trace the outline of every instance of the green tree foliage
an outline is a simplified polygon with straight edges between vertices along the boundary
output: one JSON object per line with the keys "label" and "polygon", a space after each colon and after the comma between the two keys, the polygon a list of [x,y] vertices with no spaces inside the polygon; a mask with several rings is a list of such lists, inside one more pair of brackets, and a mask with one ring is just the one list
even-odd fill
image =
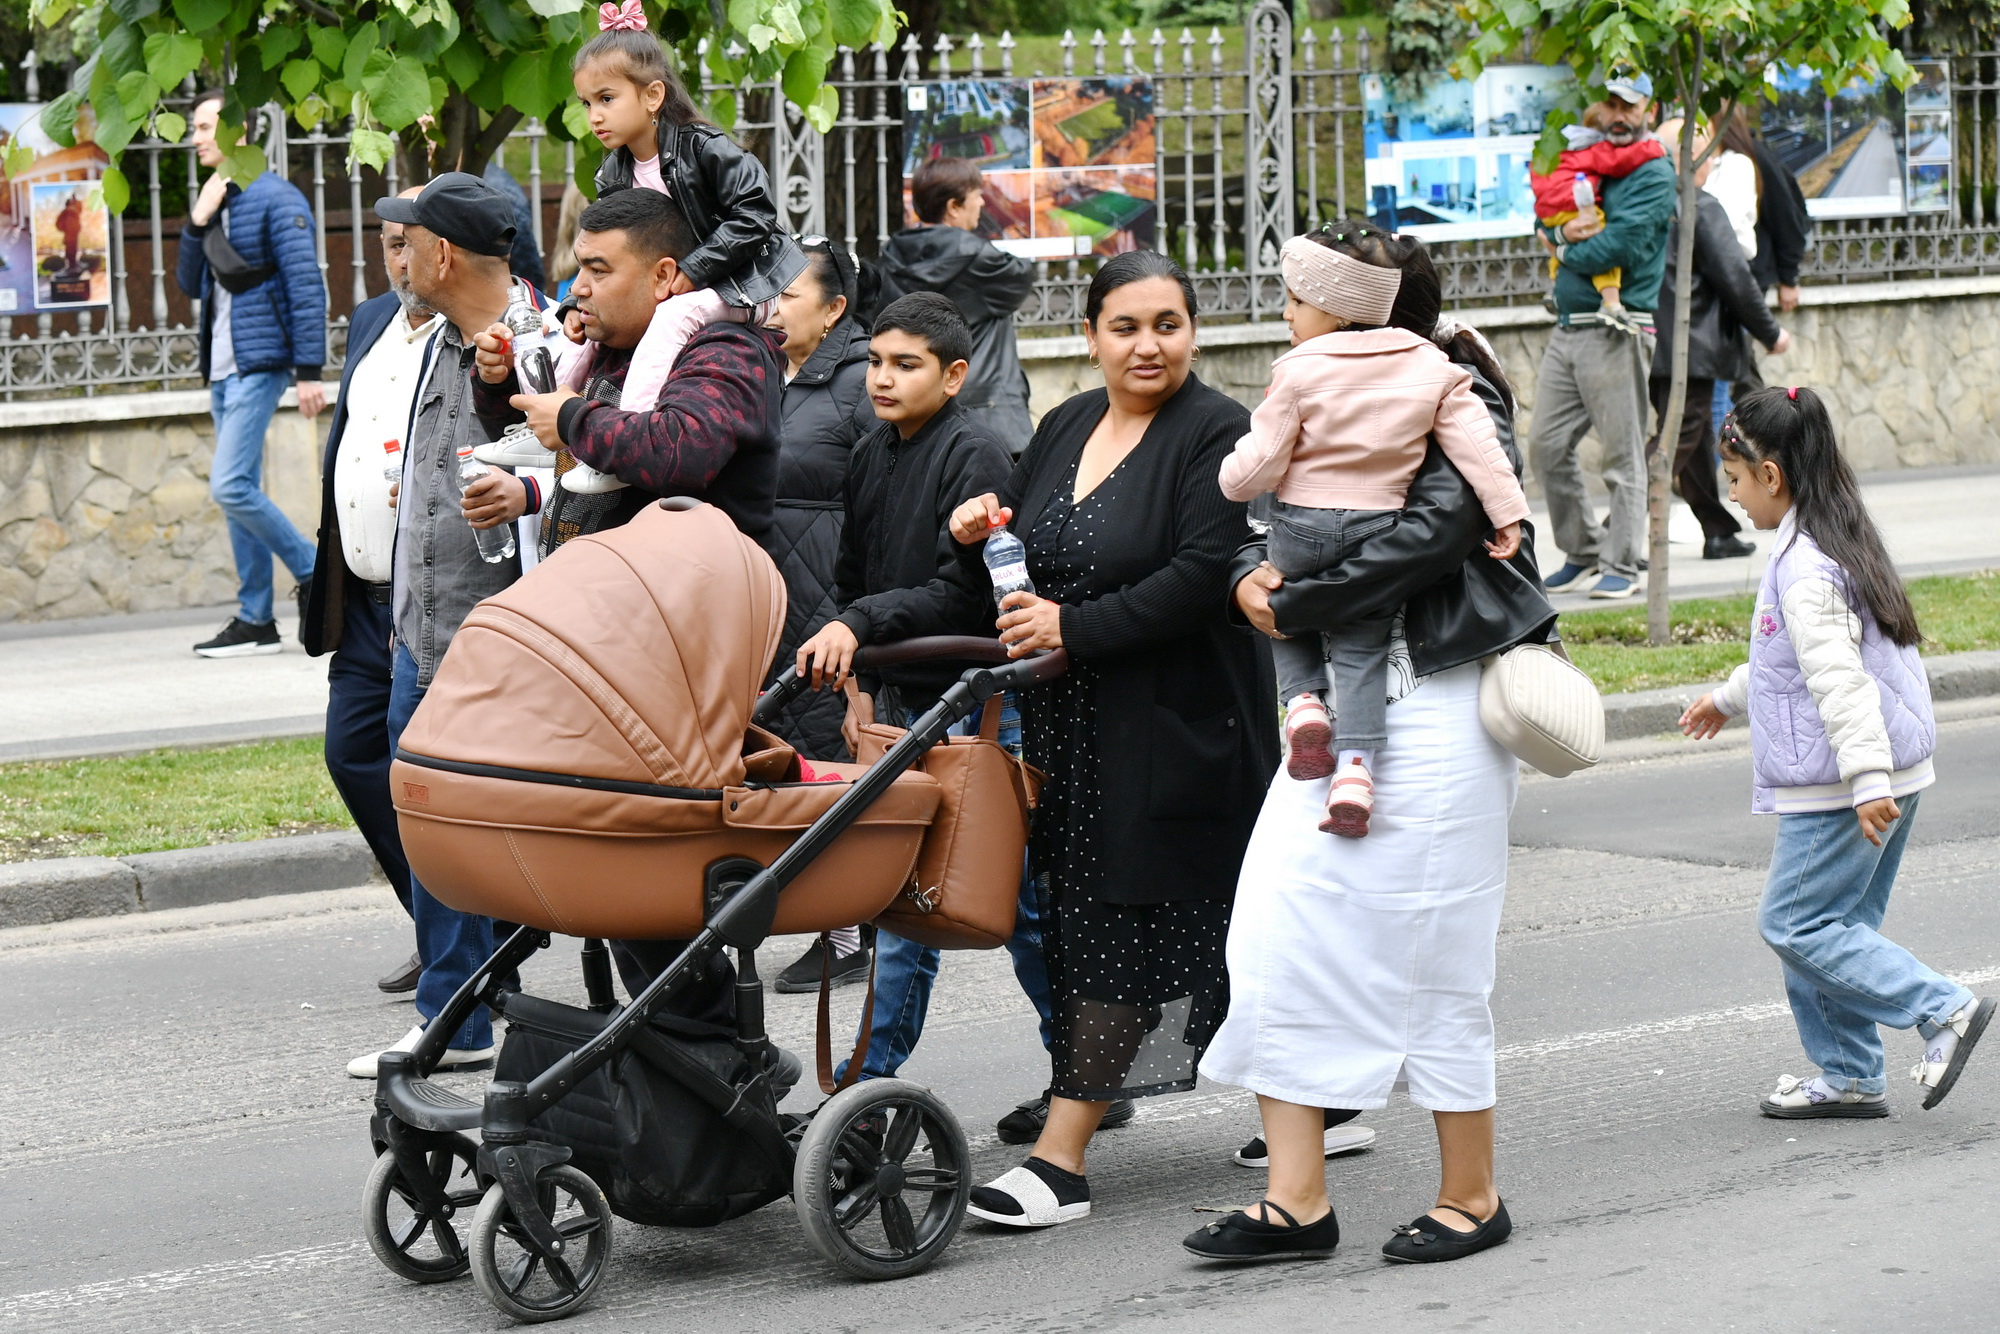
{"label": "green tree foliage", "polygon": [[[1774,64],[1811,66],[1831,96],[1860,76],[1884,74],[1901,86],[1909,82],[1910,68],[1885,35],[1910,23],[1909,0],[1469,0],[1464,11],[1480,32],[1454,69],[1465,78],[1527,45],[1543,63],[1568,63],[1579,75],[1575,104],[1550,116],[1536,158],[1548,171],[1562,145],[1561,125],[1574,123],[1585,101],[1602,98],[1606,72],[1631,67],[1651,74],[1658,97],[1720,125],[1739,107],[1767,95],[1766,70]],[[1648,622],[1654,644],[1668,639],[1667,519],[1671,446],[1653,455],[1649,476],[1650,528]],[[1672,337],[1672,379],[1658,439],[1676,440],[1685,405],[1688,351],[1687,302],[1683,297],[1667,336]],[[1697,116],[1689,114],[1676,147],[1681,218],[1693,218],[1698,194],[1694,170],[1720,143],[1696,154]],[[1691,289],[1694,226],[1681,227],[1674,263],[1677,293]]]}
{"label": "green tree foliage", "polygon": [[1420,97],[1429,81],[1443,74],[1466,48],[1472,37],[1472,27],[1461,14],[1457,0],[1392,0],[1387,28],[1387,64],[1398,99],[1413,101]]}
{"label": "green tree foliage", "polygon": [[1912,21],[1901,49],[1912,54],[1939,55],[1990,51],[2000,44],[2000,0],[1910,0]]}
{"label": "green tree foliage", "polygon": [[[175,141],[186,132],[185,118],[162,105],[190,74],[227,89],[223,130],[230,178],[247,182],[266,169],[262,149],[238,141],[249,110],[273,102],[307,128],[352,117],[351,157],[378,170],[389,162],[399,135],[427,137],[438,161],[478,173],[514,127],[529,117],[543,119],[553,134],[578,141],[580,173],[594,165],[596,145],[570,87],[569,60],[597,28],[597,6],[585,0],[32,0],[35,21],[44,29],[66,24],[84,59],[69,91],[48,106],[42,125],[59,142],[70,142],[79,109],[89,107],[96,141],[114,159],[144,131]],[[650,0],[650,28],[676,49],[683,71],[695,70],[698,41],[708,36],[707,70],[720,83],[777,78],[785,95],[824,130],[837,114],[837,95],[823,82],[836,47],[893,38],[896,18],[892,0]],[[130,190],[121,172],[106,171],[104,197],[114,212],[124,209]]]}

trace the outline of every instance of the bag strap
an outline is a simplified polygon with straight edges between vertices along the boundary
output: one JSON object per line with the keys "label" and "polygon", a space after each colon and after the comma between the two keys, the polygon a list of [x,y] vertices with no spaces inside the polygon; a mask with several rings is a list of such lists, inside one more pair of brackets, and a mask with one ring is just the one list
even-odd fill
{"label": "bag strap", "polygon": [[997,743],[1002,711],[1002,695],[996,693],[988,698],[984,706],[979,735],[984,740]]}
{"label": "bag strap", "polygon": [[831,1095],[850,1086],[859,1079],[866,1050],[872,1035],[873,1000],[875,992],[877,951],[871,949],[867,991],[856,1039],[843,1076],[837,1083],[834,1079],[830,1044],[830,1002],[832,946],[829,932],[822,932],[820,938],[822,945],[822,974],[819,993],[816,1033],[816,1059],[818,1083],[823,1093]]}

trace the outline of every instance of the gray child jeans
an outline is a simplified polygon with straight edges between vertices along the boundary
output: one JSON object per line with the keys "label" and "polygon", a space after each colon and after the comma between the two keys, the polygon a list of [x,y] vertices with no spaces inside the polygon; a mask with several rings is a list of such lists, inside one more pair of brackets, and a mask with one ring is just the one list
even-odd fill
{"label": "gray child jeans", "polygon": [[[1373,749],[1386,745],[1387,658],[1394,617],[1392,612],[1272,643],[1281,703],[1305,693],[1325,691],[1330,681],[1334,690],[1327,702],[1335,717],[1336,745],[1338,749]],[[1269,559],[1288,579],[1326,573],[1370,537],[1393,525],[1401,511],[1324,509],[1297,506],[1273,500],[1268,538]]]}

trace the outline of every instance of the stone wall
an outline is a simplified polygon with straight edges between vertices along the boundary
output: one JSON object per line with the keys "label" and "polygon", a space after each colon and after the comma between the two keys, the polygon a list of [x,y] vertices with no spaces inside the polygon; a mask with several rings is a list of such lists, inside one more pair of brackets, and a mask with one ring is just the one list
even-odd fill
{"label": "stone wall", "polygon": [[[1809,385],[1827,396],[1845,454],[1859,471],[2000,462],[2000,293],[1842,302],[1853,290],[1807,288],[1807,304],[1780,319],[1794,335],[1794,348],[1784,356],[1762,358],[1766,382]],[[1537,370],[1552,327],[1540,311],[1510,311],[1480,320],[1521,400],[1520,440],[1525,444],[1532,419]],[[1205,380],[1253,407],[1268,384],[1270,361],[1286,348],[1282,326],[1268,327],[1267,339],[1206,346],[1197,368]],[[1039,413],[1098,378],[1073,354],[1062,359],[1028,359],[1034,411]],[[1596,467],[1596,441],[1587,436],[1582,449],[1587,467]],[[1239,332],[1219,326],[1207,335],[1215,340]],[[1923,288],[1920,284],[1883,284],[1882,288]]]}
{"label": "stone wall", "polygon": [[[149,417],[75,422],[76,410],[115,411],[110,399],[0,405],[0,621],[46,619],[228,603],[237,587],[226,530],[206,488],[213,442],[203,394],[139,395],[157,403]],[[1810,385],[1829,395],[1844,447],[1857,469],[1870,471],[1949,464],[2000,463],[2000,281],[1944,280],[1930,283],[1806,290],[1808,305],[1784,318],[1797,340],[1793,352],[1764,362],[1769,381]],[[317,523],[319,442],[327,419],[312,424],[285,408],[275,421],[266,450],[266,489],[308,535]],[[1205,332],[1199,374],[1250,406],[1262,399],[1271,361],[1285,346],[1283,326],[1219,326]],[[1534,404],[1536,371],[1550,328],[1541,311],[1477,312],[1523,401],[1523,441]],[[1023,341],[1036,414],[1101,380],[1087,365],[1081,338]],[[1595,466],[1595,442],[1585,440],[1585,465]],[[279,572],[280,596],[291,581]]]}
{"label": "stone wall", "polygon": [[[179,414],[148,419],[18,427],[0,430],[0,621],[53,619],[229,603],[238,585],[226,527],[207,490],[214,435],[208,417]],[[317,442],[327,418],[314,425],[287,408],[279,413],[266,442],[265,488],[308,536],[316,529],[319,505]],[[281,567],[276,576],[281,599],[292,580]]]}

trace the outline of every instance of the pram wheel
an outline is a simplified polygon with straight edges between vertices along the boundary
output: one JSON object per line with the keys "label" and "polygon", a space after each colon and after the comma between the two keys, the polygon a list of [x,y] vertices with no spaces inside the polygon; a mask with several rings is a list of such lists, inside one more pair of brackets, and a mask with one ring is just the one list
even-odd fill
{"label": "pram wheel", "polygon": [[546,1167],[535,1180],[536,1200],[565,1245],[561,1256],[545,1256],[532,1244],[525,1229],[516,1221],[502,1186],[497,1181],[489,1187],[473,1222],[470,1243],[471,1272],[480,1291],[496,1308],[520,1321],[532,1323],[563,1318],[581,1309],[607,1270],[611,1244],[612,1213],[603,1192],[585,1173],[568,1164]]}
{"label": "pram wheel", "polygon": [[476,1145],[465,1136],[452,1134],[420,1152],[434,1186],[449,1200],[450,1212],[435,1211],[423,1202],[405,1178],[394,1152],[384,1151],[377,1158],[364,1189],[364,1230],[372,1251],[385,1266],[403,1278],[418,1283],[446,1282],[464,1275],[470,1260],[451,1218],[478,1205],[482,1194],[476,1175]]}
{"label": "pram wheel", "polygon": [[963,1217],[970,1195],[969,1150],[963,1130],[949,1108],[929,1090],[904,1080],[866,1080],[835,1095],[815,1113],[799,1144],[794,1175],[794,1200],[804,1230],[817,1251],[851,1274],[868,1279],[898,1278],[924,1270],[947,1247]]}

